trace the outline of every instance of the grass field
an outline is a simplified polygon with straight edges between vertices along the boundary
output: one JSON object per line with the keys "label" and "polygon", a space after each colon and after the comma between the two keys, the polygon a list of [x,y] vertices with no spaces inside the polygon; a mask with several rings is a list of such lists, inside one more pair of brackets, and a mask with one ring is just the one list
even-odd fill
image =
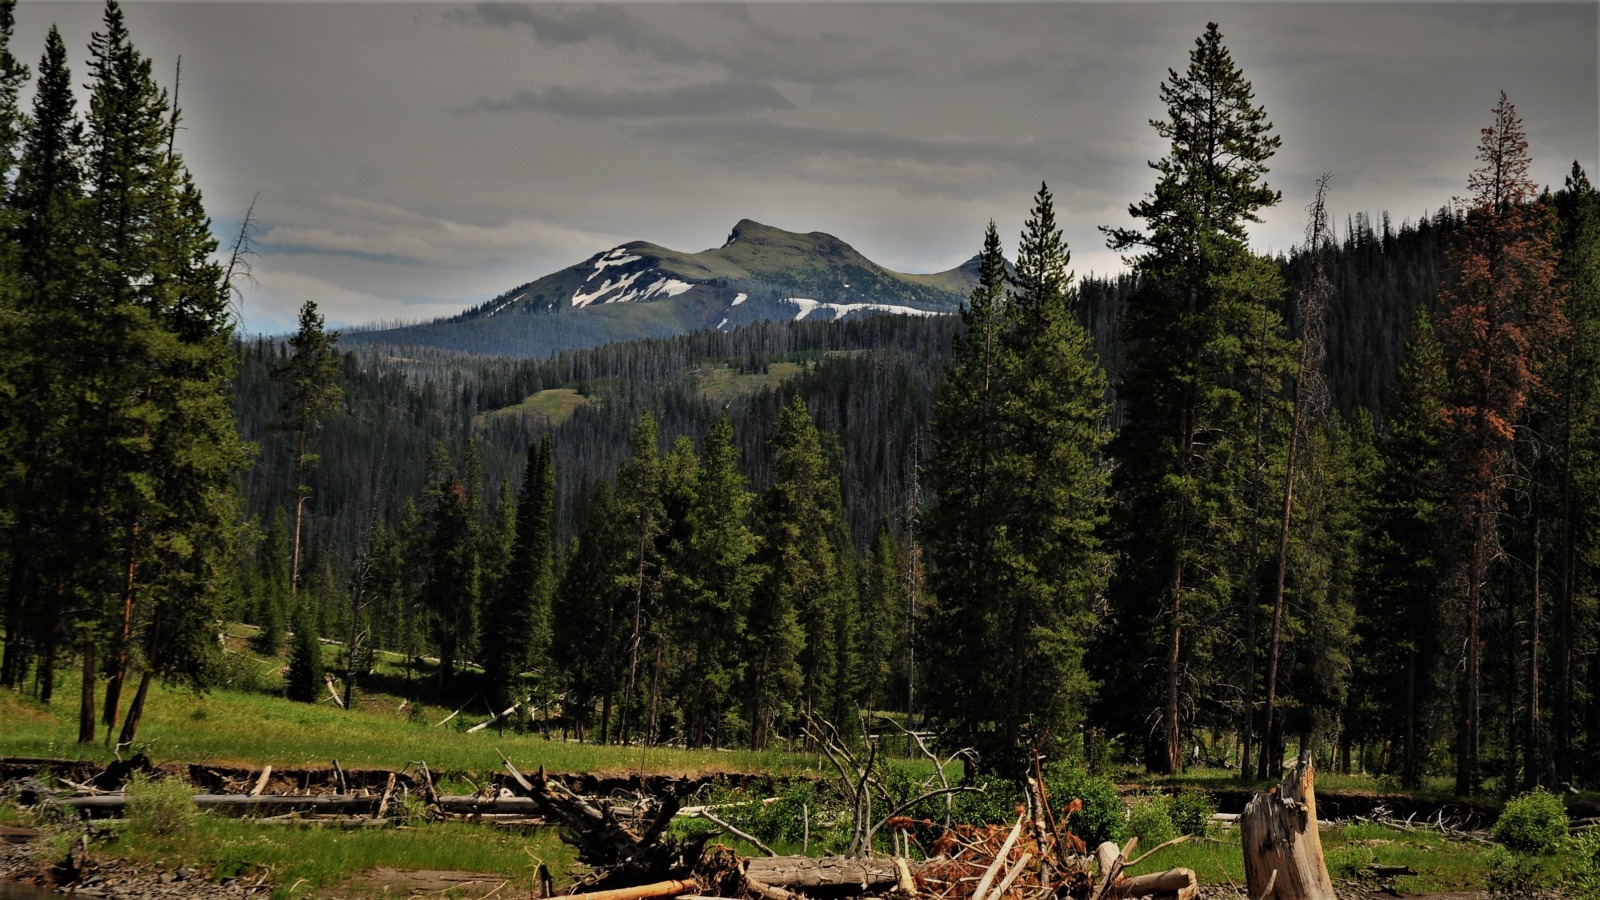
{"label": "grass field", "polygon": [[556,388],[538,391],[517,404],[477,415],[474,419],[474,426],[481,427],[494,417],[529,417],[544,421],[551,427],[558,426],[570,418],[578,408],[590,402],[589,398],[570,388]]}
{"label": "grass field", "polygon": [[[488,719],[486,705],[476,700],[446,725],[437,725],[454,711],[432,701],[429,674],[408,672],[404,656],[381,652],[374,672],[361,687],[355,710],[339,710],[326,696],[317,704],[296,703],[280,697],[283,659],[258,656],[245,648],[254,627],[234,625],[227,630],[227,671],[236,685],[200,693],[154,684],[135,745],[158,763],[168,760],[248,767],[326,767],[333,758],[347,768],[401,769],[412,761],[424,761],[436,772],[501,772],[500,751],[528,772],[542,765],[549,771],[695,775],[712,773],[762,771],[785,774],[816,770],[823,761],[815,756],[785,753],[606,746],[557,740],[490,728],[469,735],[461,727]],[[66,757],[106,762],[113,758],[102,726],[97,744],[77,744],[78,672],[59,676],[53,704],[45,707],[13,691],[0,690],[0,755]],[[325,660],[333,672],[340,648],[324,645]]]}

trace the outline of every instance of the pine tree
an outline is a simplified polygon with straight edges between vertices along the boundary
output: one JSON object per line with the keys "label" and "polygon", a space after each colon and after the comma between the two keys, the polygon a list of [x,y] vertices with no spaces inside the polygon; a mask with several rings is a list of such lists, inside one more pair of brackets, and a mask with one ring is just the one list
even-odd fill
{"label": "pine tree", "polygon": [[648,617],[654,612],[659,591],[659,557],[656,544],[665,526],[665,511],[662,506],[662,469],[659,454],[657,423],[653,415],[647,410],[642,413],[629,443],[629,459],[618,473],[615,496],[616,527],[632,545],[628,556],[631,570],[626,577],[631,600],[631,627],[627,643],[628,668],[621,708],[618,735],[621,743],[627,743],[632,735],[631,728],[637,721],[635,702],[639,695],[640,659],[644,646]]}
{"label": "pine tree", "polygon": [[264,542],[260,548],[255,582],[258,592],[255,617],[260,629],[252,641],[252,648],[259,654],[271,656],[276,655],[282,647],[287,611],[292,601],[289,585],[289,565],[288,530],[282,511],[276,510]]}
{"label": "pine tree", "polygon": [[1571,327],[1549,379],[1555,390],[1550,416],[1559,425],[1549,433],[1558,446],[1550,468],[1557,480],[1554,490],[1559,520],[1559,544],[1554,638],[1553,761],[1558,779],[1571,782],[1577,769],[1576,750],[1578,685],[1588,683],[1581,672],[1585,652],[1592,652],[1594,641],[1592,605],[1584,601],[1594,596],[1595,584],[1589,568],[1580,561],[1592,557],[1600,540],[1600,195],[1581,166],[1575,161],[1562,189],[1556,195],[1560,257],[1556,278],[1567,294],[1566,314]]}
{"label": "pine tree", "polygon": [[145,668],[120,737],[132,741],[153,675],[201,684],[216,651],[211,629],[220,574],[235,528],[234,477],[249,457],[238,437],[229,395],[236,361],[230,308],[200,195],[173,144],[179,116],[150,74],[150,61],[132,46],[119,6],[108,1],[102,30],[91,38],[89,127],[85,171],[90,190],[84,208],[85,276],[75,294],[81,327],[74,341],[69,399],[79,413],[67,456],[87,514],[81,573],[72,580],[88,594],[104,597],[114,653],[104,712],[108,726],[116,721],[122,686],[138,653]]}
{"label": "pine tree", "polygon": [[321,457],[310,449],[327,417],[340,404],[342,392],[339,382],[338,332],[327,332],[315,301],[307,300],[300,309],[297,333],[288,340],[290,356],[284,365],[274,371],[274,376],[284,387],[277,428],[293,436],[296,475],[290,587],[292,593],[298,593],[301,578],[304,508],[311,492],[308,482]]}
{"label": "pine tree", "polygon": [[318,701],[325,681],[325,671],[320,640],[311,601],[304,597],[295,620],[295,628],[288,667],[285,677],[285,691],[288,698],[299,702],[314,703]]}
{"label": "pine tree", "polygon": [[903,616],[901,583],[903,571],[900,549],[886,519],[880,523],[864,568],[860,618],[860,653],[862,670],[860,706],[869,711],[895,708],[889,690],[893,663],[893,652],[900,629],[897,625]]}
{"label": "pine tree", "polygon": [[1445,401],[1447,378],[1442,352],[1425,312],[1415,323],[1398,387],[1387,410],[1387,432],[1378,440],[1379,466],[1371,502],[1355,616],[1358,653],[1354,675],[1357,695],[1366,699],[1360,712],[1367,721],[1351,720],[1350,727],[1371,729],[1393,741],[1402,785],[1420,787],[1427,763],[1427,735],[1432,732],[1443,688],[1442,654],[1449,640],[1444,601],[1445,572],[1458,541],[1452,524],[1445,433],[1440,413]]}
{"label": "pine tree", "polygon": [[600,703],[598,743],[607,743],[612,738],[611,715],[628,652],[633,595],[627,588],[629,554],[635,549],[628,537],[617,529],[618,514],[610,481],[600,481],[576,539],[569,552],[554,600],[552,627],[552,660],[561,671],[567,696],[562,708],[580,738],[595,724],[594,705]]}
{"label": "pine tree", "polygon": [[773,483],[762,499],[757,524],[766,576],[754,599],[750,615],[747,692],[752,747],[764,748],[777,731],[797,717],[833,714],[828,705],[834,694],[835,640],[843,594],[840,580],[838,503],[839,483],[836,466],[830,464],[821,436],[802,397],[796,393],[782,412],[771,439]]}
{"label": "pine tree", "polygon": [[[1169,156],[1150,164],[1159,174],[1153,193],[1129,208],[1147,230],[1107,229],[1112,249],[1139,251],[1130,259],[1139,280],[1121,327],[1129,365],[1117,393],[1126,407],[1125,424],[1110,451],[1117,461],[1112,532],[1122,560],[1112,590],[1114,634],[1096,648],[1108,686],[1160,683],[1159,694],[1112,690],[1101,692],[1102,707],[1121,733],[1147,744],[1147,761],[1156,771],[1173,772],[1182,765],[1185,681],[1219,638],[1190,626],[1220,619],[1242,575],[1233,566],[1253,512],[1242,501],[1239,479],[1263,415],[1248,398],[1280,396],[1281,390],[1263,378],[1283,378],[1288,350],[1274,305],[1283,291],[1277,266],[1248,251],[1245,228],[1280,196],[1263,182],[1268,161],[1280,142],[1212,22],[1195,43],[1186,72],[1171,71],[1160,92],[1168,118],[1150,123],[1170,145]],[[1151,711],[1160,724],[1154,733],[1144,730]]]}
{"label": "pine tree", "polygon": [[[1076,320],[1068,250],[1055,223],[1052,194],[1042,185],[1020,240],[1016,268],[1001,314],[993,376],[994,442],[988,454],[984,529],[974,561],[951,556],[967,548],[936,546],[935,564],[955,569],[967,564],[982,567],[989,582],[982,594],[940,594],[933,648],[963,643],[976,646],[985,666],[949,671],[956,660],[936,662],[933,670],[949,672],[931,691],[930,714],[953,725],[981,753],[980,765],[993,771],[1018,772],[1025,766],[1025,752],[1070,732],[1089,690],[1082,660],[1091,608],[1107,566],[1097,533],[1104,520],[1107,474],[1101,455],[1107,435],[1106,382],[1088,334]],[[936,434],[947,434],[945,422],[936,420]]]}
{"label": "pine tree", "polygon": [[428,611],[433,639],[440,658],[438,679],[441,690],[452,687],[457,663],[468,654],[477,631],[476,627],[480,569],[477,529],[471,514],[471,502],[468,491],[443,447],[436,447],[432,461],[430,483],[422,509],[423,547],[425,571],[421,594],[422,605]]}
{"label": "pine tree", "polygon": [[964,328],[954,338],[955,359],[935,403],[933,431],[934,454],[926,465],[933,503],[926,514],[929,551],[929,587],[938,604],[929,624],[929,693],[934,699],[934,717],[961,746],[977,746],[978,729],[989,711],[989,692],[971,689],[971,674],[987,671],[989,649],[984,642],[965,639],[973,623],[983,618],[983,604],[998,593],[1000,564],[995,545],[1004,511],[996,485],[995,460],[999,453],[999,410],[1002,399],[1001,358],[1007,265],[993,221],[989,223],[979,257],[979,283],[960,312]]}
{"label": "pine tree", "polygon": [[521,489],[515,505],[514,529],[504,578],[498,583],[491,608],[484,615],[482,642],[486,679],[497,698],[497,710],[518,699],[520,692],[515,689],[521,671],[530,667],[542,673],[540,680],[546,682],[551,634],[550,618],[553,589],[551,520],[554,512],[555,477],[549,436],[529,445]]}
{"label": "pine tree", "polygon": [[1560,340],[1567,328],[1555,282],[1551,209],[1537,201],[1536,187],[1528,175],[1531,163],[1520,119],[1503,92],[1494,110],[1495,122],[1483,130],[1477,155],[1483,165],[1469,176],[1468,221],[1447,255],[1448,276],[1441,292],[1441,336],[1451,381],[1444,417],[1452,432],[1454,474],[1460,489],[1458,504],[1467,540],[1467,555],[1458,562],[1459,602],[1466,628],[1457,734],[1456,792],[1468,796],[1478,789],[1481,736],[1480,691],[1483,592],[1500,539],[1499,524],[1516,426],[1522,421],[1530,397],[1544,386],[1534,364],[1534,350]]}
{"label": "pine tree", "polygon": [[[6,651],[0,666],[0,685],[19,685],[30,649],[53,647],[58,624],[71,628],[86,651],[87,682],[93,687],[93,616],[68,616],[75,621],[57,623],[58,600],[48,586],[64,584],[85,548],[71,512],[77,498],[63,489],[71,469],[62,472],[60,461],[72,418],[65,386],[70,375],[70,341],[78,332],[71,293],[81,277],[78,205],[81,199],[82,124],[78,121],[65,47],[56,28],[51,28],[41,62],[31,118],[26,119],[18,168],[3,212],[7,254],[0,265],[0,334],[6,362],[0,364],[0,402],[3,406],[0,446],[10,463],[2,476],[7,514],[0,518],[10,569],[6,587]],[[0,73],[10,68],[8,47],[0,45]],[[0,116],[5,114],[4,90],[12,82],[0,75]],[[87,740],[93,740],[94,715],[86,718]],[[0,22],[9,22],[9,3]],[[8,45],[9,26],[0,29]]]}
{"label": "pine tree", "polygon": [[744,673],[743,650],[752,596],[762,572],[752,561],[758,547],[750,521],[754,498],[739,467],[739,454],[730,417],[723,415],[703,438],[691,502],[686,512],[687,538],[677,546],[669,565],[676,577],[673,645],[682,649],[684,660],[677,690],[684,709],[686,739],[690,747],[721,746],[728,737],[736,689]]}

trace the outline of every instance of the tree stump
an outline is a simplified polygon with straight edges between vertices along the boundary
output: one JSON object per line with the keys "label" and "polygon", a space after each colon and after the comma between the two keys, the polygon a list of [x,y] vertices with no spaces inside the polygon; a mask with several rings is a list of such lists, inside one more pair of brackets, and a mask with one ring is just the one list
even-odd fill
{"label": "tree stump", "polygon": [[1247,806],[1240,821],[1248,896],[1254,900],[1337,900],[1326,866],[1318,832],[1312,766],[1308,756],[1302,756],[1286,774],[1281,784],[1266,794],[1257,793]]}

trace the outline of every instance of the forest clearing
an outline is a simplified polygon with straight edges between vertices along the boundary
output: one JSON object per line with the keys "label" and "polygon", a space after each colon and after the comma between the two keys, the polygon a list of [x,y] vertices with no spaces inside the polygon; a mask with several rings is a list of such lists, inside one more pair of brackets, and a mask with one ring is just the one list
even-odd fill
{"label": "forest clearing", "polygon": [[[1308,33],[1436,35],[1438,22],[1399,3],[1255,9],[1232,35],[1182,5],[1031,4],[466,5],[393,12],[376,4],[204,4],[176,23],[162,5],[0,3],[0,894],[37,888],[99,897],[449,895],[713,900],[1303,900],[1412,895],[1600,900],[1600,290],[1600,196],[1585,167],[1599,134],[1582,36],[1600,31],[1593,4],[1451,9],[1451,26],[1494,53],[1369,52],[1352,36],[1316,72],[1409,74],[1332,93],[1307,80]],[[324,56],[368,56],[351,74],[437,53],[451,62],[411,94],[390,83],[312,128],[294,110],[347,92],[302,84]],[[1018,46],[1020,35],[1077,45],[1102,82]],[[748,219],[749,211],[862,230],[882,264],[833,234]],[[279,334],[246,331],[257,274],[275,285]],[[459,145],[397,167],[441,108]],[[243,169],[258,114],[294,143]],[[295,19],[358,35],[320,55]],[[700,205],[735,223],[718,246],[704,247]],[[1407,124],[1406,152],[1362,130],[1371,122]],[[200,183],[241,202],[219,227]],[[525,148],[579,132],[588,140],[536,158]],[[452,312],[410,320],[394,311],[431,309],[448,288]],[[992,66],[961,59],[977,41],[1002,54]],[[365,326],[330,309],[387,308]],[[600,54],[538,68],[591,42]],[[346,124],[382,104],[386,121]]]}
{"label": "forest clearing", "polygon": [[[583,890],[669,875],[706,877],[702,866],[682,862],[619,872],[604,842],[588,841],[538,797],[550,790],[538,780],[545,771],[564,799],[581,799],[636,833],[648,832],[653,812],[709,809],[712,818],[676,816],[661,835],[689,846],[722,844],[755,863],[770,853],[847,853],[854,832],[847,789],[825,751],[757,754],[590,745],[436,724],[451,711],[432,707],[419,719],[398,708],[405,696],[370,692],[364,709],[345,713],[328,700],[310,707],[271,695],[221,688],[202,696],[179,689],[152,693],[144,752],[173,761],[155,766],[143,755],[121,765],[102,747],[71,761],[42,755],[70,744],[72,721],[13,698],[0,713],[21,727],[0,737],[0,826],[40,838],[0,854],[6,876],[47,884],[67,871],[58,864],[75,857],[81,894],[102,896],[191,895],[214,888],[219,896],[373,896],[436,891],[464,897],[539,895],[543,864],[555,890]],[[1499,878],[1519,886],[1558,885],[1573,869],[1562,854],[1499,860],[1488,836],[1495,808],[1378,793],[1373,778],[1322,777],[1334,789],[1318,799],[1328,871],[1343,897],[1363,897],[1387,887],[1412,895],[1486,891]],[[1101,865],[1078,840],[1143,836],[1146,849],[1184,834],[1189,838],[1125,869],[1132,878],[1188,870],[1209,897],[1236,897],[1246,877],[1238,817],[1252,789],[1222,771],[1208,784],[1198,769],[1188,777],[1111,789],[1110,780],[1045,774],[1053,821],[1042,847],[1069,846],[1079,854],[1057,876],[1095,885]],[[957,832],[982,862],[939,863],[979,877],[1006,838],[1023,800],[1002,781],[980,781],[986,794],[953,794]],[[900,891],[895,854],[916,862],[921,897],[969,897],[926,884],[929,850],[936,856],[942,803],[930,797],[898,828],[870,839],[888,866],[867,877],[871,893]],[[884,752],[873,774],[903,794],[957,783],[959,764],[939,783],[932,760],[905,756],[904,732],[889,727],[876,741]],[[148,823],[122,806],[130,794],[163,792],[174,827]],[[1041,835],[1029,827],[1027,840],[1013,840],[1004,877],[1025,853],[1040,861]],[[1077,896],[1043,891],[1031,869],[1008,897]],[[1068,804],[1055,791],[1084,793],[1093,809],[1053,820]],[[816,890],[791,864],[775,877],[801,880],[776,890]],[[728,885],[729,896],[777,897]],[[187,815],[173,812],[172,804],[196,805]]]}

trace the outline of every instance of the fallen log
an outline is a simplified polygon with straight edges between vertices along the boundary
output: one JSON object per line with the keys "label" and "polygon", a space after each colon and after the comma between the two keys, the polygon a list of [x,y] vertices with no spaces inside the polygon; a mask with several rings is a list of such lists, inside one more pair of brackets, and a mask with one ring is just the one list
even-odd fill
{"label": "fallen log", "polygon": [[1255,900],[1337,900],[1327,870],[1317,825],[1313,770],[1309,757],[1303,755],[1286,773],[1281,784],[1267,793],[1257,793],[1247,805],[1240,821],[1248,895]]}
{"label": "fallen log", "polygon": [[1113,886],[1111,896],[1117,898],[1147,897],[1154,895],[1174,895],[1177,900],[1189,900],[1198,896],[1199,886],[1195,872],[1186,868],[1178,868],[1167,871],[1124,878]]}
{"label": "fallen log", "polygon": [[[266,795],[258,796],[199,794],[192,799],[199,809],[228,811],[240,814],[272,815],[297,812],[308,812],[324,815],[340,814],[351,815],[370,815],[378,803],[378,798],[343,795],[306,796]],[[126,804],[126,795],[120,793],[98,796],[69,797],[51,801],[54,805],[79,810],[91,814],[111,815],[122,812]]]}
{"label": "fallen log", "polygon": [[698,886],[694,878],[672,879],[633,887],[580,893],[569,895],[587,900],[649,900],[655,898],[674,897],[694,891]]}
{"label": "fallen log", "polygon": [[[899,882],[899,869],[894,860],[872,858],[780,856],[744,860],[744,879],[775,888],[857,887],[864,889],[895,887]],[[919,860],[907,864],[912,873],[924,866]]]}

